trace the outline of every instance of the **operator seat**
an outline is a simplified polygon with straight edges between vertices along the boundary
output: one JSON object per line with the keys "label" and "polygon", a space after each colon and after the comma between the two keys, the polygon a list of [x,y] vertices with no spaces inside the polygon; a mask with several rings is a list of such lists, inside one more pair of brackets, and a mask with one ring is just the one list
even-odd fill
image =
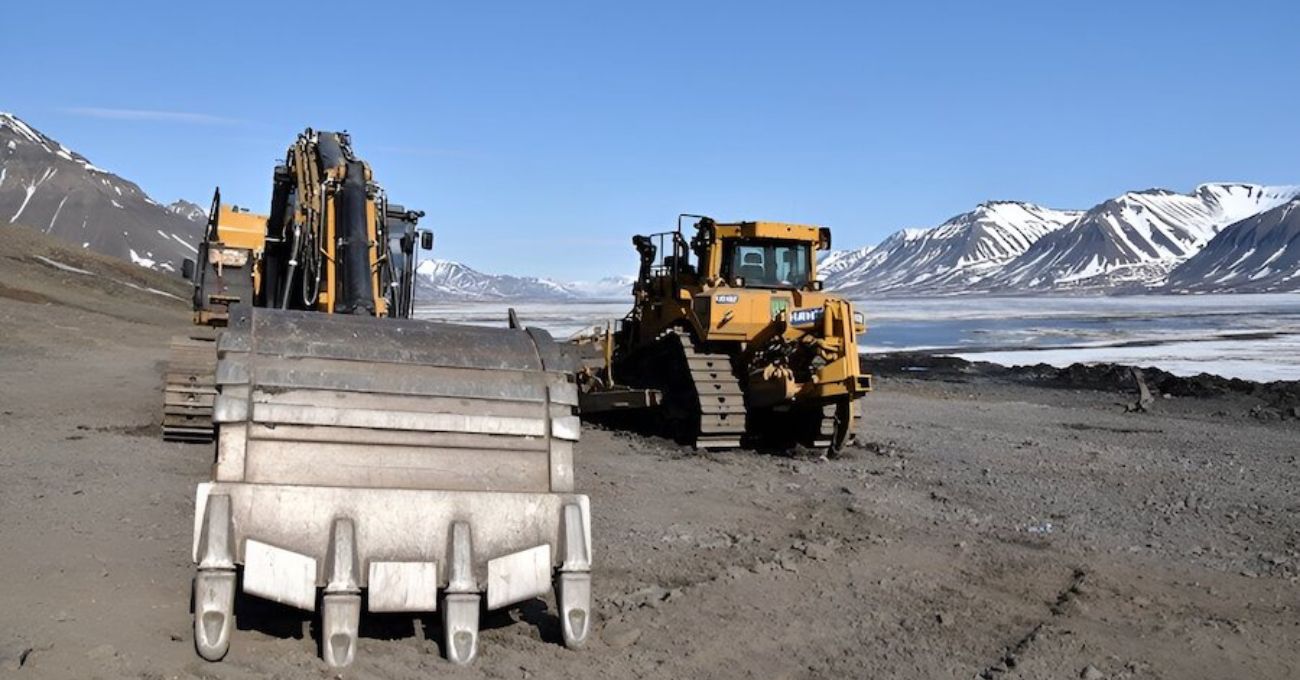
{"label": "operator seat", "polygon": [[763,259],[761,253],[752,252],[744,254],[742,265],[736,274],[747,281],[761,281],[766,278],[766,274],[763,264]]}
{"label": "operator seat", "polygon": [[799,273],[799,261],[795,252],[788,250],[781,254],[781,265],[778,269],[777,277],[782,284],[792,284]]}

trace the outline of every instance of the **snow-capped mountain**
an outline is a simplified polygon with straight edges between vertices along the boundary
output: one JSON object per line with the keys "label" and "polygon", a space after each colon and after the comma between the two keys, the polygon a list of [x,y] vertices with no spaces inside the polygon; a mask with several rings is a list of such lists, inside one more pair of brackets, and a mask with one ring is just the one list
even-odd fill
{"label": "snow-capped mountain", "polygon": [[1026,251],[1036,242],[1077,218],[1081,212],[1055,210],[1023,202],[995,201],[981,204],[974,210],[954,217],[935,228],[902,230],[893,234],[876,247],[834,252],[824,258],[818,267],[827,286],[850,295],[865,295],[905,290],[910,293],[959,292],[977,284]]}
{"label": "snow-capped mountain", "polygon": [[206,224],[208,215],[206,210],[198,205],[183,199],[179,199],[166,206],[167,210],[188,220],[202,224]]}
{"label": "snow-capped mountain", "polygon": [[89,160],[11,114],[0,113],[0,225],[23,225],[95,251],[163,271],[179,272],[181,260],[194,255],[203,225],[172,212],[149,197],[137,185],[92,164]]}
{"label": "snow-capped mountain", "polygon": [[541,301],[573,299],[579,297],[562,284],[542,278],[491,274],[481,272],[460,263],[443,260],[427,260],[417,265],[417,278],[416,297],[425,301],[479,301],[502,300]]}
{"label": "snow-capped mountain", "polygon": [[1169,275],[1168,288],[1174,291],[1218,292],[1253,292],[1300,291],[1300,199],[1279,206],[1226,227],[1199,252],[1175,268]]}
{"label": "snow-capped mountain", "polygon": [[565,288],[578,297],[603,300],[617,300],[630,299],[633,285],[637,281],[637,276],[611,276],[592,281],[576,281],[563,284]]}
{"label": "snow-capped mountain", "polygon": [[1271,187],[1248,184],[1203,184],[1188,195],[1162,189],[1129,192],[1097,205],[1065,227],[1043,237],[984,284],[989,288],[1003,290],[1113,289],[1119,287],[1140,288],[1160,284],[1175,266],[1197,253],[1225,226],[1285,203],[1300,194],[1300,187]]}
{"label": "snow-capped mountain", "polygon": [[817,266],[819,277],[824,280],[843,271],[858,268],[861,264],[875,249],[876,245],[868,245],[856,249],[838,250],[819,252]]}
{"label": "snow-capped mountain", "polygon": [[498,300],[525,301],[620,300],[630,298],[635,276],[614,276],[586,282],[582,281],[563,283],[544,278],[484,273],[458,262],[443,260],[426,260],[417,266],[417,298],[426,302],[477,301],[494,301]]}

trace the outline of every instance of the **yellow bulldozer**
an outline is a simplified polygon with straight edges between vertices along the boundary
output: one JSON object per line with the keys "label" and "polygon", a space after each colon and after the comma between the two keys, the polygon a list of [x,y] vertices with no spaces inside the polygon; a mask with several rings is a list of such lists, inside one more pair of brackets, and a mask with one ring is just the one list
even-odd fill
{"label": "yellow bulldozer", "polygon": [[[299,136],[275,171],[270,212],[264,216],[223,205],[218,192],[198,259],[183,266],[194,287],[195,322],[214,329],[212,341],[181,339],[168,369],[164,429],[169,438],[215,442],[211,480],[197,486],[192,550],[194,635],[198,655],[215,662],[231,648],[237,592],[320,614],[320,653],[330,666],[347,666],[354,658],[362,613],[442,613],[443,654],[458,665],[477,655],[480,609],[495,610],[554,592],[564,644],[580,648],[590,632],[590,514],[587,496],[574,493],[574,447],[579,435],[574,365],[545,331],[520,326],[483,328],[410,320],[416,245],[430,246],[431,234],[417,229],[418,213],[390,205],[367,164],[354,155],[347,134],[308,130]],[[188,398],[189,412],[178,414],[176,402]]]}
{"label": "yellow bulldozer", "polygon": [[[632,310],[605,338],[603,361],[588,361],[579,374],[583,414],[597,417],[626,409],[653,409],[662,428],[680,441],[702,448],[803,445],[837,455],[852,438],[858,416],[856,399],[871,390],[871,377],[860,369],[856,337],[866,331],[864,317],[844,298],[824,292],[816,274],[816,251],[830,249],[830,230],[820,227],[770,222],[718,222],[706,216],[680,215],[674,231],[635,236],[632,241],[641,257]],[[688,241],[681,228],[684,220],[694,219],[694,233]]]}

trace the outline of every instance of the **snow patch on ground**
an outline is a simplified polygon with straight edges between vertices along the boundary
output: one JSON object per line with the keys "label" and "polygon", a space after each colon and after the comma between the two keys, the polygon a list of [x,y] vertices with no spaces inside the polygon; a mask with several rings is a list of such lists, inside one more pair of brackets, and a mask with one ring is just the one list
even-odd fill
{"label": "snow patch on ground", "polygon": [[[59,270],[84,276],[99,277],[96,273],[36,254],[36,259]],[[133,289],[176,300],[183,300],[178,296],[155,288],[139,285],[131,282],[105,277],[110,281]],[[169,265],[163,264],[163,268],[170,271],[174,269]],[[86,243],[83,248],[90,244]]]}
{"label": "snow patch on ground", "polygon": [[[181,237],[175,234],[171,234],[170,236],[184,247],[192,252],[197,254],[197,248],[191,244]],[[161,230],[159,233],[162,234]]]}
{"label": "snow patch on ground", "polygon": [[36,189],[37,184],[30,184],[25,187],[25,196],[17,211],[11,217],[9,221],[11,224],[15,223],[25,209],[33,195]]}
{"label": "snow patch on ground", "polygon": [[9,220],[11,224],[15,222],[23,212],[29,203],[37,188],[50,179],[57,173],[57,169],[47,167],[45,171],[40,178],[25,186],[25,197],[18,209]]}
{"label": "snow patch on ground", "polygon": [[141,256],[133,249],[129,249],[129,254],[133,263],[137,265],[149,268],[153,268],[156,264],[154,260]]}
{"label": "snow patch on ground", "polygon": [[1008,366],[1044,363],[1057,367],[1065,367],[1075,363],[1116,363],[1141,366],[1155,366],[1176,375],[1189,376],[1205,373],[1265,382],[1277,380],[1300,380],[1300,362],[1277,361],[1283,357],[1300,357],[1300,334],[1264,339],[1173,342],[1154,346],[1136,346],[998,351],[954,354],[961,358],[972,361],[987,361]]}
{"label": "snow patch on ground", "polygon": [[45,233],[50,233],[62,209],[68,198],[66,194],[61,200],[56,209],[47,228],[46,227]]}
{"label": "snow patch on ground", "polygon": [[60,270],[73,273],[90,276],[96,276],[93,272],[75,267],[37,254],[35,258],[43,262]]}
{"label": "snow patch on ground", "polygon": [[858,339],[863,352],[936,351],[969,359],[1011,365],[1045,363],[1062,368],[1073,363],[1112,362],[1152,366],[1185,376],[1201,372],[1251,379],[1300,379],[1300,293],[1265,294],[1154,295],[1111,297],[998,297],[947,299],[930,298],[854,300],[854,309],[866,313],[869,331]]}
{"label": "snow patch on ground", "polygon": [[625,316],[631,306],[630,302],[599,301],[539,302],[523,302],[503,300],[492,302],[475,302],[418,304],[413,314],[415,318],[463,324],[497,327],[505,325],[509,308],[515,308],[520,321],[526,325],[545,329],[557,338],[567,338],[597,325],[603,328],[606,322],[612,322]]}

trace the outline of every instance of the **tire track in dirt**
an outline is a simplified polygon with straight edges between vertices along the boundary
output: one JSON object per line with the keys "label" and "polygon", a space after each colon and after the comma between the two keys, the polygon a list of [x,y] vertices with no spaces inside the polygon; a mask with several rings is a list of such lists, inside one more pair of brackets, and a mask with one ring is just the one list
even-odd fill
{"label": "tire track in dirt", "polygon": [[1060,591],[1048,611],[1048,616],[1037,622],[1020,638],[1014,643],[1006,648],[999,659],[982,670],[977,676],[983,680],[994,680],[1000,674],[1006,673],[1016,668],[1023,656],[1028,652],[1043,630],[1057,618],[1065,614],[1066,608],[1078,595],[1088,575],[1087,569],[1074,569],[1069,585]]}

